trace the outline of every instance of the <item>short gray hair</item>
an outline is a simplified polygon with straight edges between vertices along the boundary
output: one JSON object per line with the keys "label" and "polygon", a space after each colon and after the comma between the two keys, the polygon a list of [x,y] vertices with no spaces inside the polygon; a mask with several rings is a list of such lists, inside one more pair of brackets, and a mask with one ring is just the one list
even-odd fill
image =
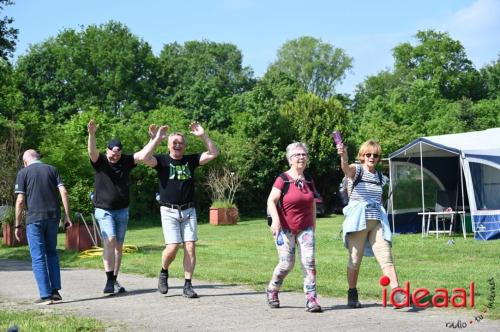
{"label": "short gray hair", "polygon": [[23,161],[30,162],[34,160],[38,160],[40,159],[40,155],[39,154],[36,150],[32,149],[27,149],[23,154]]}
{"label": "short gray hair", "polygon": [[290,159],[295,149],[300,148],[304,149],[305,152],[308,153],[308,148],[306,144],[301,142],[296,142],[289,144],[286,149],[286,155],[287,159]]}
{"label": "short gray hair", "polygon": [[185,144],[186,144],[186,140],[185,135],[181,132],[173,132],[169,134],[168,139],[169,141],[170,139],[171,138],[175,136],[180,136],[182,137]]}

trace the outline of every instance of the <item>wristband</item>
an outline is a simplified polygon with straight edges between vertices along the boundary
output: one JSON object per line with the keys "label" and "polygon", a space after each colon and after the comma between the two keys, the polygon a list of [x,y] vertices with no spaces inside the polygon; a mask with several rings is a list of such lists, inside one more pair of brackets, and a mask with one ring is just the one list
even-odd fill
{"label": "wristband", "polygon": [[16,229],[21,228],[22,228],[22,225],[16,225],[14,228]]}

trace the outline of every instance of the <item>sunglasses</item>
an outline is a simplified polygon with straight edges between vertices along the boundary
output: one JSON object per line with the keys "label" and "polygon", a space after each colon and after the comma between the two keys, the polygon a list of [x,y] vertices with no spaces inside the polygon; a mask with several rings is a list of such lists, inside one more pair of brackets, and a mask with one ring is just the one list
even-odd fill
{"label": "sunglasses", "polygon": [[309,155],[306,153],[295,153],[297,154],[292,154],[291,157],[298,157],[296,158],[302,157],[306,157]]}
{"label": "sunglasses", "polygon": [[367,158],[371,158],[373,155],[373,158],[377,159],[379,156],[379,154],[366,153],[365,155]]}

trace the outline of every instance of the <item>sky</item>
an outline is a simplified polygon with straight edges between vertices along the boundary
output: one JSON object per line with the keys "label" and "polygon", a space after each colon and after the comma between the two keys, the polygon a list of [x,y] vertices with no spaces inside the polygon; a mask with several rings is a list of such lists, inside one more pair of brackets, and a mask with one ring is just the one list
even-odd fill
{"label": "sky", "polygon": [[449,33],[453,39],[459,40],[477,69],[498,59],[500,52],[500,0],[325,0],[139,0],[15,0],[16,4],[4,8],[2,15],[12,16],[15,20],[12,26],[19,29],[17,48],[14,59],[26,53],[30,44],[36,44],[56,35],[64,29],[75,29],[79,31],[89,25],[100,25],[112,20],[121,22],[129,28],[132,33],[150,44],[156,56],[160,53],[164,45],[175,42],[182,43],[192,40],[205,40],[235,44],[243,53],[243,65],[251,67],[256,77],[262,77],[270,64],[276,60],[277,51],[285,42],[303,36],[312,36],[343,50],[354,59],[352,72],[348,72],[342,84],[336,87],[338,92],[352,94],[357,84],[362,83],[366,77],[393,67],[392,49],[400,43],[408,42],[415,44],[414,36],[418,30],[433,29]]}

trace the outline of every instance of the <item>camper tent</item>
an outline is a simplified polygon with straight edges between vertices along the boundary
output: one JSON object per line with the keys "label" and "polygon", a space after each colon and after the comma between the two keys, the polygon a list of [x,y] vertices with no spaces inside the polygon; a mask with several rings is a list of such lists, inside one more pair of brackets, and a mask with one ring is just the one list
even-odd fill
{"label": "camper tent", "polygon": [[500,238],[500,128],[493,128],[481,131],[418,138],[390,155],[389,160],[392,193],[389,208],[393,231],[402,233],[415,232],[421,232],[423,216],[418,215],[419,212],[429,211],[439,205],[443,205],[454,211],[470,214],[472,230],[476,239],[488,240]]}

